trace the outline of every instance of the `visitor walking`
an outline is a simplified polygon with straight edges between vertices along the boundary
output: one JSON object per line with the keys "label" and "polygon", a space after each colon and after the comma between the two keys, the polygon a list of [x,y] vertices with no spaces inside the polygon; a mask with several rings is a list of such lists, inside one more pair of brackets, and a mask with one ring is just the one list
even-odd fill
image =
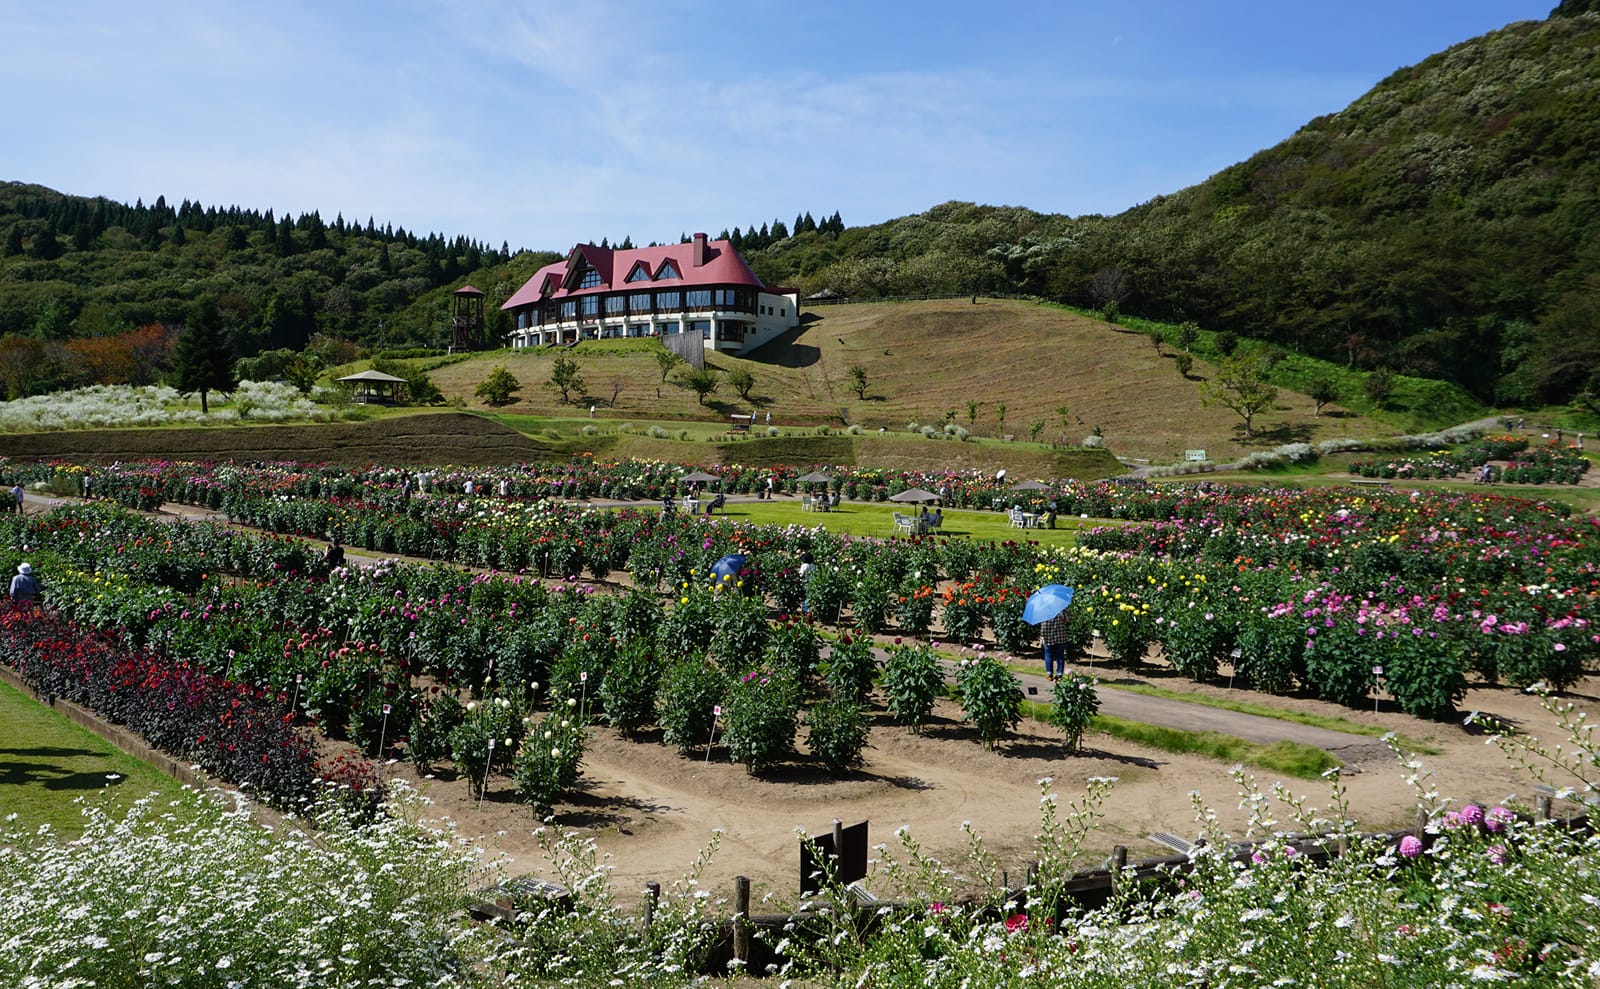
{"label": "visitor walking", "polygon": [[810,551],[803,551],[800,558],[799,575],[804,590],[802,604],[802,611],[810,615],[808,582],[815,569],[814,558]]}
{"label": "visitor walking", "polygon": [[1064,608],[1061,613],[1041,624],[1040,632],[1046,676],[1052,682],[1058,682],[1065,671],[1065,645],[1070,637],[1069,618]]}
{"label": "visitor walking", "polygon": [[11,488],[11,506],[12,510],[19,514],[23,512],[24,508],[24,491],[19,481]]}
{"label": "visitor walking", "polygon": [[12,578],[9,589],[9,594],[15,607],[34,607],[40,590],[38,580],[33,576],[31,565],[27,562],[23,562],[18,566],[16,575]]}
{"label": "visitor walking", "polygon": [[764,492],[763,497],[767,500],[771,500],[774,494],[775,486],[774,479],[770,475],[766,477],[764,484]]}
{"label": "visitor walking", "polygon": [[345,566],[345,552],[337,535],[330,535],[329,544],[325,552],[324,559],[325,567],[330,570]]}

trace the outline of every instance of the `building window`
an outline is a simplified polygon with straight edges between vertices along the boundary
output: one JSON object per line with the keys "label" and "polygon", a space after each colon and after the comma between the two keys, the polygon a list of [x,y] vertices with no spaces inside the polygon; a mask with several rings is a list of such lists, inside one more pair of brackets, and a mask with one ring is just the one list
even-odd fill
{"label": "building window", "polygon": [[648,313],[652,308],[652,294],[648,292],[633,293],[629,298],[629,308],[631,312],[638,313]]}
{"label": "building window", "polygon": [[581,311],[584,316],[593,316],[598,313],[599,305],[599,296],[586,296],[581,299],[582,307]]}
{"label": "building window", "polygon": [[579,288],[585,288],[598,287],[601,283],[601,276],[597,269],[589,268],[582,274]]}
{"label": "building window", "polygon": [[787,312],[785,307],[784,309],[781,309],[779,313],[780,317],[786,317]]}
{"label": "building window", "polygon": [[712,303],[712,291],[707,289],[689,290],[685,293],[687,309],[702,310],[709,308]]}
{"label": "building window", "polygon": [[679,309],[681,306],[681,293],[676,291],[666,291],[657,293],[657,308],[667,310]]}
{"label": "building window", "polygon": [[708,320],[692,321],[689,325],[689,332],[697,332],[701,335],[703,339],[710,339],[711,322]]}
{"label": "building window", "polygon": [[667,334],[680,332],[681,328],[681,323],[674,321],[659,324],[660,333],[664,335]]}
{"label": "building window", "polygon": [[672,261],[668,260],[663,263],[655,275],[656,280],[668,280],[681,278],[680,273]]}
{"label": "building window", "polygon": [[571,300],[560,303],[560,316],[562,320],[570,320],[576,317],[576,301]]}
{"label": "building window", "polygon": [[715,292],[715,303],[718,308],[732,308],[738,305],[737,292],[733,289],[717,289]]}
{"label": "building window", "polygon": [[634,267],[627,276],[626,281],[630,283],[650,280],[650,275],[647,267],[642,262],[636,263]]}
{"label": "building window", "polygon": [[622,295],[619,294],[607,296],[605,300],[605,312],[609,315],[619,315],[624,313],[626,309],[626,297]]}

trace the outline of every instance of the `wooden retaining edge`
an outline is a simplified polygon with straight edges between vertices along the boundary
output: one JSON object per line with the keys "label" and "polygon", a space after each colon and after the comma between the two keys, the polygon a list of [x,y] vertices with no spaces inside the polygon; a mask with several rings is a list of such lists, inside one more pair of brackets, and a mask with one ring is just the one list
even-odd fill
{"label": "wooden retaining edge", "polygon": [[228,790],[223,783],[210,777],[189,763],[181,762],[169,754],[150,745],[144,738],[125,728],[105,720],[92,711],[69,700],[40,694],[9,665],[0,662],[0,680],[44,706],[50,708],[70,721],[101,738],[118,749],[229,809],[234,793],[241,797],[249,810],[252,821],[261,826],[275,829],[285,823],[281,814],[236,790]]}

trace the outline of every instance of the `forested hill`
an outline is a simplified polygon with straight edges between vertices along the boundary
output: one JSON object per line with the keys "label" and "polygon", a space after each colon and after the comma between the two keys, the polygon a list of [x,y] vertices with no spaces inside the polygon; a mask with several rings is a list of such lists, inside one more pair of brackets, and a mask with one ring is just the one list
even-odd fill
{"label": "forested hill", "polygon": [[0,335],[19,335],[45,341],[116,334],[148,323],[179,323],[190,301],[203,294],[215,295],[241,354],[284,347],[300,350],[315,333],[373,343],[433,345],[448,322],[449,291],[470,280],[494,301],[503,300],[554,254],[510,251],[436,233],[424,235],[337,216],[330,221],[315,213],[275,218],[272,212],[183,202],[174,208],[162,197],[150,205],[68,195],[37,185],[0,181]]}
{"label": "forested hill", "polygon": [[953,203],[876,227],[852,229],[835,241],[795,238],[759,252],[751,264],[763,277],[852,295],[1012,288],[1095,308],[1115,300],[1122,311],[1227,329],[1340,361],[1457,381],[1486,401],[1564,401],[1586,388],[1600,392],[1600,16],[1591,13],[1515,24],[1397,71],[1346,109],[1312,121],[1285,141],[1195,186],[1112,217],[1071,218]]}
{"label": "forested hill", "polygon": [[[1548,21],[1517,23],[1398,70],[1344,110],[1315,119],[1289,138],[1202,183],[1113,216],[1065,217],[1014,207],[951,203],[882,224],[847,228],[837,219],[761,229],[741,237],[752,268],[767,282],[861,299],[901,295],[1011,292],[1227,330],[1341,362],[1457,381],[1484,401],[1516,405],[1587,399],[1600,412],[1600,25],[1599,0],[1567,0]],[[104,335],[155,321],[174,321],[199,293],[216,293],[242,352],[303,345],[316,332],[376,345],[436,345],[447,320],[448,292],[468,280],[488,293],[491,309],[555,254],[521,252],[317,216],[286,217],[190,204],[123,205],[0,183],[0,332],[38,340]]]}

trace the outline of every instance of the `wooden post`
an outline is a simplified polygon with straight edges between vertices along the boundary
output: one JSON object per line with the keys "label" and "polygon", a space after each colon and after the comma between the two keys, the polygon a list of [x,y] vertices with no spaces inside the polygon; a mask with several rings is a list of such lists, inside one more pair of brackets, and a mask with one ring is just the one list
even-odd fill
{"label": "wooden post", "polygon": [[1552,816],[1552,799],[1546,795],[1541,795],[1536,798],[1536,811],[1541,820],[1550,820]]}
{"label": "wooden post", "polygon": [[1426,829],[1429,821],[1429,813],[1425,808],[1419,807],[1416,814],[1415,831],[1415,836],[1420,840],[1425,840]]}
{"label": "wooden post", "polygon": [[735,880],[734,901],[733,935],[732,940],[734,960],[747,965],[751,954],[751,927],[749,919],[750,899],[750,880],[744,876],[737,876]]}
{"label": "wooden post", "polygon": [[1113,846],[1111,866],[1112,872],[1112,887],[1114,893],[1119,887],[1122,880],[1122,873],[1127,865],[1127,847],[1120,845]]}
{"label": "wooden post", "polygon": [[659,900],[661,887],[658,882],[651,881],[645,884],[645,898],[643,906],[643,926],[648,929],[653,923],[654,913]]}

